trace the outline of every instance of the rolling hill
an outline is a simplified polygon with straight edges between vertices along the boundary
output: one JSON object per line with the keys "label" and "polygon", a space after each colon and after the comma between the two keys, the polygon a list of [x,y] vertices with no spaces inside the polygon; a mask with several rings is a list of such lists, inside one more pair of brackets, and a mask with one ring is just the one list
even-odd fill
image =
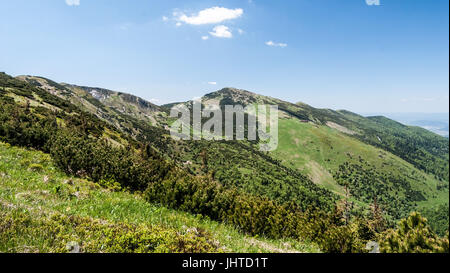
{"label": "rolling hill", "polygon": [[[154,138],[155,132],[160,142],[153,140],[153,145],[195,175],[211,175],[224,185],[236,187],[253,194],[264,195],[283,202],[295,201],[301,204],[304,197],[316,194],[329,198],[317,205],[324,206],[336,197],[313,186],[318,185],[339,196],[343,196],[347,187],[352,197],[363,206],[369,206],[376,197],[393,219],[403,218],[411,211],[448,203],[448,140],[421,128],[404,125],[384,117],[376,116],[367,118],[344,110],[317,109],[303,103],[290,103],[244,90],[227,88],[205,95],[202,99],[203,104],[231,105],[268,104],[278,104],[280,120],[279,134],[280,142],[279,148],[268,156],[258,152],[254,144],[247,142],[172,142],[164,130],[170,122],[168,112],[176,103],[159,107],[135,96],[99,88],[83,87],[67,84],[59,84],[44,78],[29,76],[19,76],[18,78],[80,106],[84,110],[97,116],[120,130],[140,139]],[[207,160],[199,154],[207,150]]]}
{"label": "rolling hill", "polygon": [[[406,126],[383,117],[365,117],[346,111],[335,111],[328,109],[317,109],[302,103],[295,104],[233,88],[226,88],[217,92],[205,95],[202,99],[203,104],[215,103],[221,105],[276,104],[279,109],[279,147],[270,154],[271,158],[281,162],[283,166],[307,176],[311,181],[343,197],[346,186],[354,198],[364,206],[369,205],[377,198],[387,212],[396,219],[403,217],[413,210],[420,210],[435,205],[448,204],[448,139],[418,127]],[[229,156],[228,161],[236,161],[225,165],[222,158],[220,164],[213,163],[219,170],[223,165],[225,170],[239,170],[240,166],[245,166],[245,155],[241,161],[235,160],[236,156]],[[245,169],[234,177],[234,181],[242,181],[241,175],[251,173],[253,178],[258,172]],[[212,158],[221,158],[218,154]],[[162,107],[170,108],[173,104]]]}
{"label": "rolling hill", "polygon": [[[279,146],[272,152],[259,152],[257,141],[174,141],[167,128],[173,120],[169,116],[170,108],[178,103],[159,106],[132,95],[99,88],[85,87],[56,82],[37,76],[21,76],[14,78],[2,73],[0,77],[0,97],[2,109],[0,116],[0,141],[34,150],[19,152],[32,155],[37,150],[50,156],[50,169],[44,167],[43,173],[59,170],[58,177],[81,179],[108,189],[120,189],[123,198],[142,198],[142,202],[165,207],[188,217],[172,220],[179,223],[198,214],[207,218],[213,226],[224,225],[223,229],[237,228],[239,232],[233,234],[233,241],[246,236],[253,242],[252,236],[261,235],[268,240],[254,244],[290,251],[360,252],[367,240],[376,240],[386,228],[394,227],[396,221],[406,217],[413,211],[422,211],[430,220],[430,225],[442,236],[448,228],[448,216],[449,172],[449,140],[418,127],[407,126],[383,117],[364,117],[350,112],[315,108],[302,103],[291,103],[239,89],[227,88],[205,95],[202,99],[203,104],[217,104],[220,108],[226,105],[277,104],[279,111]],[[214,236],[231,251],[252,250],[241,246],[232,246],[205,223],[195,222]],[[11,217],[12,192],[3,187],[1,194],[7,216]],[[179,224],[166,226],[157,221],[154,226],[170,233],[180,228]],[[18,150],[4,146],[1,155],[14,160],[9,154]],[[98,211],[99,215],[81,215],[101,220],[110,217]],[[42,200],[37,195],[46,187],[28,193],[33,199]],[[7,176],[12,165],[3,165],[2,173]],[[58,184],[54,188],[74,188]],[[30,169],[28,162],[23,168],[16,164],[18,168]],[[32,182],[19,192],[34,186]],[[289,247],[281,247],[282,242],[288,242]],[[264,247],[254,247],[258,251],[264,251]],[[125,218],[120,218],[117,230]],[[96,199],[99,206],[107,205]],[[208,249],[216,252],[221,247]]]}

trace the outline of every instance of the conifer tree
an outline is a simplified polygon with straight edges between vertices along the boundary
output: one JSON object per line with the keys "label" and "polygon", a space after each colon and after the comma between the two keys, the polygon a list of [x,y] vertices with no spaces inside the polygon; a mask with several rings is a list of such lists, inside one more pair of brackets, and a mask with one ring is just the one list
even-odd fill
{"label": "conifer tree", "polygon": [[449,241],[448,236],[445,238],[439,238],[431,229],[428,225],[427,219],[423,217],[417,212],[412,212],[409,217],[400,221],[396,230],[391,229],[380,235],[380,249],[382,253],[449,253]]}

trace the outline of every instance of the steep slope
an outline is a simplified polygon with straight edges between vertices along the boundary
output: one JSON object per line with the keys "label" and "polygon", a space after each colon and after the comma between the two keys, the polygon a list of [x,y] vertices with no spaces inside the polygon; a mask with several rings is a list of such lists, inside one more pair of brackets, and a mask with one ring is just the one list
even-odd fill
{"label": "steep slope", "polygon": [[362,208],[366,208],[376,200],[390,216],[396,219],[406,216],[410,211],[448,203],[448,154],[448,140],[419,128],[406,126],[382,117],[365,118],[347,111],[335,111],[327,109],[317,109],[302,103],[295,104],[264,96],[240,89],[227,88],[205,95],[202,99],[203,104],[233,105],[266,104],[278,104],[280,115],[279,127],[280,142],[277,150],[268,155],[258,151],[255,143],[243,141],[239,142],[173,141],[166,130],[169,120],[166,113],[177,103],[159,107],[149,104],[138,98],[99,88],[81,87],[65,84],[59,84],[37,77],[20,77],[28,82],[66,99],[77,102],[87,110],[136,139],[150,142],[156,148],[193,175],[210,177],[228,188],[237,188],[251,194],[262,195],[281,202],[295,202],[306,208],[311,205],[330,209],[336,197],[330,191],[344,198],[348,188],[351,198]]}
{"label": "steep slope", "polygon": [[419,127],[409,126],[404,125],[384,117],[371,117],[367,118],[345,110],[335,111],[328,109],[317,109],[303,103],[294,104],[273,98],[259,95],[243,90],[232,88],[225,88],[220,91],[205,95],[204,101],[210,101],[217,102],[221,105],[232,104],[236,104],[247,105],[252,103],[265,104],[276,104],[281,112],[289,115],[305,122],[309,121],[319,125],[324,125],[338,130],[373,146],[379,147],[392,153],[398,156],[412,164],[418,168],[436,176],[436,178],[445,181],[449,181],[449,140],[443,137]]}
{"label": "steep slope", "polygon": [[[322,209],[332,206],[332,196],[319,193],[326,192],[313,184],[300,190],[306,190],[305,195],[298,204],[294,202],[286,204],[233,187],[225,187],[207,175],[192,175],[184,168],[178,165],[176,159],[164,158],[164,154],[153,147],[151,143],[137,140],[134,136],[119,131],[112,125],[85,111],[66,100],[25,82],[0,73],[0,103],[2,110],[0,114],[0,140],[16,146],[30,147],[50,154],[54,166],[68,175],[92,181],[106,187],[143,195],[148,202],[163,205],[167,207],[204,216],[214,220],[227,223],[250,235],[266,236],[273,239],[292,238],[296,243],[305,240],[312,241],[325,251],[362,251],[364,241],[371,238],[361,238],[351,230],[341,226],[343,222],[334,220],[334,215]],[[58,224],[58,222],[34,222],[35,227],[23,232],[35,232],[42,226]],[[11,219],[12,223],[20,223],[20,220]],[[62,187],[57,187],[54,192],[59,193]],[[346,229],[347,233],[342,234],[342,229]],[[304,210],[305,206],[312,209]]]}
{"label": "steep slope", "polygon": [[84,87],[66,84],[60,84],[45,78],[33,76],[18,76],[17,79],[21,80],[70,102],[84,111],[92,114],[111,125],[135,138],[143,140],[148,139],[154,139],[156,135],[161,135],[164,133],[158,128],[163,128],[166,124],[166,114],[160,107],[142,99],[132,95],[100,88]]}
{"label": "steep slope", "polygon": [[282,160],[284,164],[301,170],[309,175],[313,181],[344,196],[346,186],[352,196],[366,204],[372,204],[376,198],[379,204],[395,218],[403,217],[411,211],[435,205],[448,203],[448,182],[436,180],[434,176],[419,170],[409,163],[389,152],[364,143],[347,134],[335,129],[324,126],[307,123],[291,118],[281,119],[279,126],[280,141],[278,149],[273,152],[273,156]]}
{"label": "steep slope", "polygon": [[[202,99],[203,104],[231,105],[268,104],[277,104],[279,109],[279,147],[269,155],[274,159],[279,160],[285,166],[307,176],[316,183],[344,197],[348,188],[353,201],[366,208],[376,200],[394,219],[402,218],[414,209],[420,210],[440,204],[448,204],[448,140],[423,129],[403,125],[383,117],[374,117],[366,118],[347,111],[335,111],[327,109],[317,109],[302,103],[295,104],[233,88],[227,88],[205,95]],[[240,177],[253,173],[243,168],[239,168],[240,164],[223,164],[224,160],[220,159],[219,163],[209,163],[215,170],[233,170],[241,175],[234,175],[234,181],[246,181]],[[162,107],[170,108],[173,104]],[[218,154],[214,158],[222,158]],[[225,183],[226,179],[218,179]],[[253,182],[245,182],[251,186]]]}
{"label": "steep slope", "polygon": [[[367,210],[374,199],[391,218],[398,219],[420,205],[424,207],[439,203],[448,204],[448,181],[438,181],[392,153],[363,142],[359,137],[364,130],[357,127],[358,123],[345,116],[355,114],[315,109],[306,105],[297,105],[241,90],[225,89],[205,96],[205,101],[221,105],[260,103],[280,105],[280,145],[277,151],[270,153],[258,152],[257,143],[245,141],[173,141],[162,123],[153,125],[147,116],[119,110],[105,97],[115,95],[104,91],[93,95],[83,88],[75,87],[69,88],[49,82],[61,91],[50,90],[33,82],[21,81],[0,73],[0,100],[2,108],[0,115],[0,139],[15,145],[31,147],[50,153],[54,164],[68,175],[89,179],[106,187],[123,188],[133,192],[143,192],[149,202],[162,204],[168,207],[206,216],[237,226],[246,234],[264,235],[274,238],[289,238],[314,241],[325,252],[344,252],[361,251],[366,241],[373,240],[380,229],[377,210]],[[128,109],[136,109],[135,100],[128,102],[121,100],[120,104],[131,104]],[[104,113],[114,113],[113,119],[97,114],[100,109]],[[342,196],[345,203],[338,202],[331,190]],[[348,206],[348,201],[356,201],[356,207]],[[94,108],[89,110],[84,103],[88,101]],[[160,112],[167,112],[169,107],[162,107]]]}
{"label": "steep slope", "polygon": [[294,104],[277,99],[260,95],[243,90],[232,88],[225,88],[220,91],[205,95],[203,99],[205,101],[217,102],[221,105],[232,104],[237,104],[246,105],[254,103],[263,104],[276,104],[281,112],[289,115],[305,122],[311,122],[317,125],[324,125],[336,129],[370,145],[382,148],[398,156],[412,164],[418,168],[436,176],[436,178],[445,181],[449,181],[449,140],[443,137],[419,127],[409,126],[404,125],[384,117],[371,117],[367,118],[345,110],[335,111],[328,109],[317,109],[303,103]]}
{"label": "steep slope", "polygon": [[242,234],[232,227],[190,214],[168,209],[146,202],[141,196],[120,191],[114,188],[104,189],[100,185],[84,179],[69,177],[55,168],[48,154],[15,147],[0,142],[0,230],[0,252],[67,252],[71,251],[88,252],[240,252],[319,252],[317,248],[312,245],[291,240],[270,240],[263,238],[256,238]]}
{"label": "steep slope", "polygon": [[407,126],[384,117],[373,117],[365,118],[346,111],[339,111],[351,122],[353,122],[354,126],[364,133],[355,136],[364,142],[391,152],[412,164],[418,168],[426,172],[434,175],[437,179],[448,182],[449,178],[449,139],[419,127],[411,126]]}
{"label": "steep slope", "polygon": [[63,84],[67,88],[80,96],[80,94],[90,94],[94,98],[102,103],[102,104],[119,112],[138,119],[147,120],[153,125],[158,125],[159,114],[162,114],[160,107],[134,95],[113,91],[105,89]]}
{"label": "steep slope", "polygon": [[[285,206],[263,197],[246,194],[239,190],[225,188],[209,178],[191,175],[169,160],[164,159],[161,153],[148,144],[136,140],[130,136],[118,131],[106,122],[82,110],[69,102],[42,89],[0,73],[0,140],[16,146],[29,147],[49,153],[51,157],[51,164],[69,176],[91,181],[112,190],[122,190],[144,197],[149,203],[165,205],[170,208],[205,216],[207,223],[213,220],[225,222],[249,235],[266,236],[272,240],[290,240],[296,245],[305,240],[309,240],[328,248],[338,248],[332,243],[323,244],[322,236],[329,236],[322,227],[338,229],[332,221],[332,216],[322,212],[318,206],[313,213],[304,214],[296,205]],[[17,217],[15,210],[2,213],[8,221],[6,225],[13,223],[12,235],[22,239],[18,234],[25,234],[25,239],[36,233],[47,231],[46,227],[54,225],[63,225],[62,236],[69,232],[66,228],[79,228],[79,236],[83,237],[87,236],[95,241],[102,233],[92,233],[88,224],[92,223],[94,231],[109,229],[104,222],[75,217],[75,222],[46,221],[48,216],[65,217],[60,214],[45,214],[43,219],[38,218],[31,226],[23,226],[20,219],[32,219],[37,216],[32,210]],[[239,240],[248,249],[270,249],[277,252],[277,247],[272,247],[266,242],[251,238],[247,240]],[[54,189],[55,195],[62,195],[63,199],[70,197],[72,188],[57,184]],[[24,173],[23,167],[28,165],[31,170],[43,170],[42,163],[25,163],[19,167],[17,174]],[[99,207],[98,213],[105,215],[114,215],[112,211]],[[8,176],[8,171],[14,169],[8,165],[2,168],[2,177]],[[15,198],[10,196],[11,191],[20,187],[16,185],[9,190],[1,191],[9,198]],[[131,251],[148,251],[133,244]],[[39,244],[47,244],[46,238],[54,238],[48,233]],[[354,246],[351,244],[347,247],[350,252],[353,248],[362,249],[360,244]],[[8,237],[3,239],[17,247],[16,243]],[[62,251],[60,241],[57,239],[57,252]],[[119,223],[111,232],[121,232]],[[186,224],[186,217],[174,222]],[[26,186],[38,186],[34,180]],[[11,202],[7,202],[5,209],[12,208]],[[312,198],[306,200],[313,205],[316,200]],[[128,233],[127,238],[133,239],[134,233]],[[127,219],[128,214],[124,213],[122,219]],[[122,248],[115,251],[128,251]],[[146,234],[146,229],[139,234]],[[76,207],[82,212],[82,208]]]}
{"label": "steep slope", "polygon": [[[79,105],[82,109],[91,113],[137,140],[149,143],[168,158],[184,168],[193,175],[210,176],[220,182],[228,188],[237,188],[251,194],[264,196],[283,202],[294,202],[305,208],[312,206],[322,207],[324,209],[332,209],[336,197],[331,192],[316,185],[307,177],[296,171],[281,165],[278,161],[258,151],[258,149],[249,143],[227,142],[209,142],[173,141],[166,130],[168,108],[151,107],[152,115],[160,121],[156,124],[152,124],[147,115],[142,115],[136,108],[135,102],[142,100],[135,97],[127,100],[119,99],[125,95],[99,88],[81,87],[65,84],[57,84],[49,80],[37,77],[22,76],[17,79],[23,80],[39,88]],[[132,109],[128,111],[119,111],[117,104],[124,109]],[[249,161],[248,157],[254,159]]]}

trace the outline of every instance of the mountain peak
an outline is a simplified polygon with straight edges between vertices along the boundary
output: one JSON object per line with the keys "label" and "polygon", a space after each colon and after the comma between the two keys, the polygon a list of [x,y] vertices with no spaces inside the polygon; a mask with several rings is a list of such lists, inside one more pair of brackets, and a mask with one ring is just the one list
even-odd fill
{"label": "mountain peak", "polygon": [[232,87],[226,87],[217,91],[210,93],[204,96],[208,96],[218,94],[225,95],[229,95],[250,96],[257,96],[257,94],[249,91]]}
{"label": "mountain peak", "polygon": [[209,100],[214,101],[218,101],[221,105],[230,104],[239,104],[246,105],[259,102],[261,96],[255,93],[246,90],[230,87],[226,87],[222,89],[208,94],[203,97],[207,102]]}

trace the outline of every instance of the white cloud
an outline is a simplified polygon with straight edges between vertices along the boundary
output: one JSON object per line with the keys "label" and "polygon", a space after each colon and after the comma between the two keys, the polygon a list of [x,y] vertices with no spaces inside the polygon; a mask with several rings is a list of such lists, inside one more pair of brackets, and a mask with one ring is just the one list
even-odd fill
{"label": "white cloud", "polygon": [[164,16],[163,15],[162,20],[166,22],[167,21],[170,19],[166,16]]}
{"label": "white cloud", "polygon": [[201,39],[204,40],[208,40],[209,38],[209,36],[202,36]]}
{"label": "white cloud", "polygon": [[276,43],[272,41],[269,41],[265,43],[266,45],[274,47],[286,47],[289,46],[285,43]]}
{"label": "white cloud", "polygon": [[380,6],[380,0],[366,0],[366,4],[370,6],[374,5],[376,6]]}
{"label": "white cloud", "polygon": [[70,6],[79,6],[80,4],[80,0],[65,0],[66,4]]}
{"label": "white cloud", "polygon": [[180,27],[182,24],[179,22],[177,22],[176,25],[178,27]]}
{"label": "white cloud", "polygon": [[188,16],[185,14],[177,12],[173,13],[174,17],[178,17],[177,20],[184,23],[193,25],[214,24],[220,23],[224,21],[238,18],[242,16],[244,12],[242,8],[234,9],[230,9],[222,7],[213,7],[202,10],[197,14],[191,15],[193,16]]}
{"label": "white cloud", "polygon": [[213,85],[217,85],[217,82],[208,82],[208,84]]}
{"label": "white cloud", "polygon": [[238,33],[242,35],[243,33],[244,35],[244,30],[240,29],[238,29]]}
{"label": "white cloud", "polygon": [[213,32],[209,32],[211,35],[220,38],[231,38],[233,37],[232,33],[228,27],[223,25],[219,25],[219,26],[214,27]]}

